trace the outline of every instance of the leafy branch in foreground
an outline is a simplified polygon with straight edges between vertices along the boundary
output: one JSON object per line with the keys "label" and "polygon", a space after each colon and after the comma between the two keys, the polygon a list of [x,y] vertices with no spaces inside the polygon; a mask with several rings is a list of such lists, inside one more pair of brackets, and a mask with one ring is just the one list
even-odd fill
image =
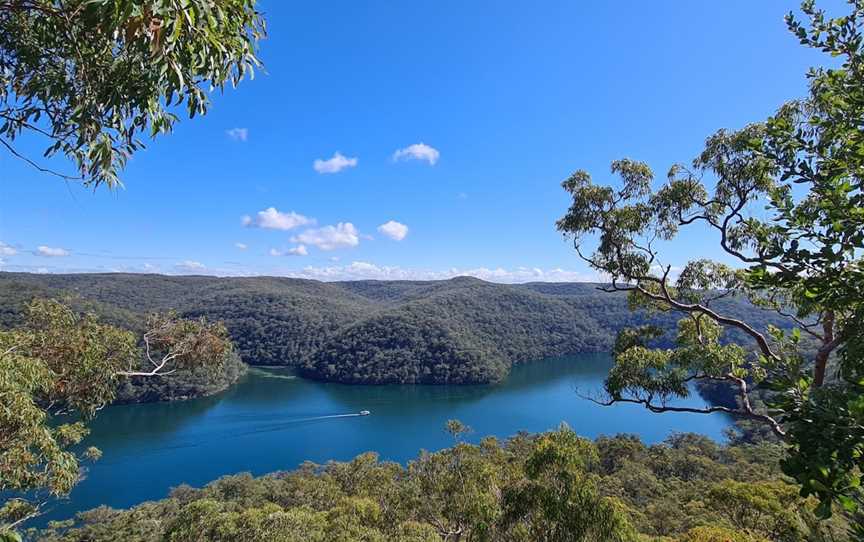
{"label": "leafy branch in foreground", "polygon": [[[653,411],[723,412],[765,424],[789,445],[784,471],[800,483],[802,494],[819,496],[821,516],[830,516],[833,501],[852,513],[864,500],[860,487],[864,453],[864,274],[864,59],[864,1],[853,0],[851,14],[831,20],[810,1],[801,4],[809,26],[789,14],[786,24],[802,44],[843,60],[838,68],[809,71],[809,97],[783,105],[772,118],[736,131],[721,130],[707,139],[704,151],[689,166],[675,165],[660,189],[653,189],[654,174],[646,164],[626,159],[613,162],[611,170],[622,179],[618,188],[594,184],[587,173],[579,170],[562,184],[573,200],[569,211],[557,224],[559,230],[574,237],[578,254],[610,279],[606,290],[628,292],[633,308],[681,313],[675,348],[652,348],[657,331],[649,328],[628,329],[619,336],[615,365],[606,381],[606,403],[628,402],[641,404]],[[715,234],[721,255],[733,265],[702,259],[688,262],[674,279],[671,265],[661,259],[662,250],[682,229],[696,225],[702,235]],[[763,328],[720,312],[716,302],[728,296],[742,296],[789,319],[791,329]],[[685,409],[669,404],[674,398],[687,396],[691,382],[725,382],[735,390],[738,405]],[[756,349],[724,341],[724,332],[734,329],[747,335]],[[768,411],[753,407],[753,388],[769,389]],[[597,237],[593,252],[584,247],[588,236]]]}
{"label": "leafy branch in foreground", "polygon": [[[256,55],[257,42],[265,35],[264,21],[255,8],[256,0],[0,0],[0,146],[42,171],[96,186],[104,183],[111,188],[120,184],[119,174],[130,155],[143,147],[139,134],[148,133],[151,137],[170,132],[178,117],[170,109],[184,104],[190,118],[207,113],[210,91],[237,84],[261,64]],[[67,175],[44,168],[15,148],[14,142],[23,132],[49,140],[44,157],[62,153],[76,164],[77,174]]]}
{"label": "leafy branch in foreground", "polygon": [[0,493],[5,501],[0,507],[0,533],[7,532],[38,514],[51,499],[68,494],[83,476],[81,461],[98,459],[101,453],[91,446],[79,454],[77,446],[88,434],[87,422],[101,409],[113,400],[121,377],[133,375],[157,376],[170,374],[175,368],[206,364],[216,367],[232,352],[223,326],[200,321],[179,320],[172,314],[151,317],[145,339],[148,360],[142,363],[159,365],[140,371],[136,370],[143,357],[133,333],[101,322],[92,314],[80,315],[58,301],[37,299],[28,304],[25,326],[0,333]]}
{"label": "leafy branch in foreground", "polygon": [[209,323],[203,317],[196,320],[180,319],[173,311],[166,314],[151,314],[147,322],[147,331],[143,336],[145,364],[140,370],[132,367],[115,372],[119,376],[167,376],[182,368],[192,366],[203,360],[212,360],[217,363],[224,359],[231,349],[226,328],[222,323]]}

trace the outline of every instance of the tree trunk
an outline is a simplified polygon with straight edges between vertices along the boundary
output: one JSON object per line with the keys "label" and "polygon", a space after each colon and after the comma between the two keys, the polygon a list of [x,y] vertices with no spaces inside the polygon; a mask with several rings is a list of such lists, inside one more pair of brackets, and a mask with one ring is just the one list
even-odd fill
{"label": "tree trunk", "polygon": [[817,352],[815,359],[814,377],[813,386],[818,388],[822,386],[824,383],[828,360],[831,353],[836,346],[836,341],[834,335],[834,315],[833,311],[826,311],[823,321],[823,336],[822,338],[823,344]]}

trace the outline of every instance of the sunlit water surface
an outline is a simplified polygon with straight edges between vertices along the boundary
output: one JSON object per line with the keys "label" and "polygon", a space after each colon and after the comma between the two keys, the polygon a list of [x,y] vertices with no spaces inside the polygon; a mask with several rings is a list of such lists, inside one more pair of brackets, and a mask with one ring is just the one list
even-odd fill
{"label": "sunlit water surface", "polygon": [[[69,500],[54,505],[50,512],[39,519],[37,525],[103,504],[118,508],[165,497],[171,487],[184,483],[198,487],[225,474],[247,471],[257,475],[279,470],[290,470],[304,461],[346,460],[365,451],[376,451],[383,459],[405,462],[416,456],[420,449],[437,450],[453,443],[443,429],[447,419],[458,419],[474,428],[469,441],[488,435],[508,437],[521,430],[536,432],[552,429],[564,421],[583,436],[594,437],[603,434],[636,433],[649,443],[661,441],[673,432],[698,432],[719,440],[730,421],[724,417],[687,414],[653,414],[636,405],[599,406],[578,396],[599,391],[611,363],[609,355],[597,354],[552,359],[516,367],[505,382],[491,386],[352,386],[317,382],[296,378],[288,371],[253,369],[237,386],[217,396],[182,402],[119,406],[103,410],[92,424],[92,433],[85,444],[100,447],[104,457],[90,468],[87,477],[73,492]],[[696,394],[682,404],[703,405]],[[372,411],[370,416],[353,416],[362,410]]]}

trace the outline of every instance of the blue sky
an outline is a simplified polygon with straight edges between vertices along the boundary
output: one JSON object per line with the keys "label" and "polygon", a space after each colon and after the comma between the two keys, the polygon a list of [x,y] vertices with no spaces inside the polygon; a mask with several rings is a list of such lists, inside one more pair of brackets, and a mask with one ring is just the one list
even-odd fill
{"label": "blue sky", "polygon": [[[270,34],[260,50],[267,72],[214,99],[208,116],[178,124],[173,134],[152,142],[131,160],[123,176],[125,190],[94,192],[44,175],[0,152],[0,258],[4,271],[122,271],[235,275],[267,274],[329,279],[364,278],[434,278],[467,273],[498,281],[585,279],[592,275],[553,226],[569,205],[559,182],[576,169],[586,169],[599,181],[609,180],[609,161],[624,157],[648,161],[661,179],[672,163],[692,160],[710,133],[766,118],[781,102],[805,94],[805,69],[824,60],[817,53],[803,49],[786,30],[782,17],[795,3],[775,1],[466,2],[458,0],[408,2],[362,1],[261,2]],[[701,232],[694,232],[669,249],[666,262],[677,266],[693,256],[716,256]],[[26,139],[21,150],[40,157],[43,142]]]}

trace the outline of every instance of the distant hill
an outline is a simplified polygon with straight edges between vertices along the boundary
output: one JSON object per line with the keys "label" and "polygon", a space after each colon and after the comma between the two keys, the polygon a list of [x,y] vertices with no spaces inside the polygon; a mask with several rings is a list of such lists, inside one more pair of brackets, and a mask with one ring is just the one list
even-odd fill
{"label": "distant hill", "polygon": [[[609,350],[619,328],[646,322],[645,314],[629,312],[624,295],[600,292],[595,285],[584,283],[533,283],[518,285],[493,284],[466,276],[442,281],[359,281],[326,283],[308,280],[271,277],[228,278],[131,274],[48,274],[0,273],[0,326],[11,326],[20,321],[20,307],[34,296],[69,297],[75,306],[95,311],[108,321],[136,330],[146,312],[173,309],[185,317],[203,316],[224,321],[243,360],[249,364],[286,365],[298,368],[306,377],[351,383],[490,383],[505,377],[512,365],[552,356]],[[725,300],[724,311],[765,325],[776,320],[770,314],[733,298]],[[660,315],[651,320],[671,330],[677,317],[673,315]]]}

